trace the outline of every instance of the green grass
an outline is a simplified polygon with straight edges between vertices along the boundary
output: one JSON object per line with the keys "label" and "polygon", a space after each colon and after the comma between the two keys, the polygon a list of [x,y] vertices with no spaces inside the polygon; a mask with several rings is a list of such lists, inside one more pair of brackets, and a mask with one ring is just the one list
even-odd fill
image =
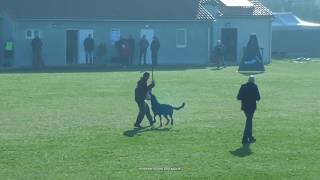
{"label": "green grass", "polygon": [[[235,67],[217,71],[210,69],[163,70],[155,72],[157,85],[154,91],[160,102],[179,106],[184,100],[187,104],[186,108],[174,114],[176,126],[153,130],[149,128],[135,134],[132,129],[137,113],[137,108],[133,99],[135,84],[141,75],[140,71],[120,72],[26,73],[8,73],[0,74],[0,179],[148,179],[294,179],[318,179],[320,164],[319,126],[320,118],[320,62],[301,64],[277,61],[267,67],[267,73],[256,76],[262,98],[254,118],[254,132],[257,142],[250,146],[252,154],[239,150],[245,119],[240,109],[240,103],[235,99],[240,85],[246,81],[246,77],[236,73]],[[179,171],[169,170],[162,170],[159,168],[179,168]],[[148,126],[146,118],[141,125]],[[150,170],[142,168],[155,168]]]}

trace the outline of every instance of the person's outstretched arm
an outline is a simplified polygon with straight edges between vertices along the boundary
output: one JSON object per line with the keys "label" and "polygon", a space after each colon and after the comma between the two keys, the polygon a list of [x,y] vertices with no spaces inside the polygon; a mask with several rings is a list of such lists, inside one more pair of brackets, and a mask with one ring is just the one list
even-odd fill
{"label": "person's outstretched arm", "polygon": [[256,89],[256,100],[259,101],[261,99],[258,87]]}
{"label": "person's outstretched arm", "polygon": [[155,87],[155,82],[153,80],[152,83],[149,85],[147,89],[149,90],[147,91],[149,91]]}
{"label": "person's outstretched arm", "polygon": [[243,86],[240,87],[242,88],[240,88],[237,96],[237,100],[243,100]]}

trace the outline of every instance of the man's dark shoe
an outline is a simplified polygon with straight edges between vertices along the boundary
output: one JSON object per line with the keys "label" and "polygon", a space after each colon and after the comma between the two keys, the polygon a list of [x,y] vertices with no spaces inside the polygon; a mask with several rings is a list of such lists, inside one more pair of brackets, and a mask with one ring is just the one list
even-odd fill
{"label": "man's dark shoe", "polygon": [[242,143],[243,145],[248,144],[250,144],[250,142],[248,141],[242,141]]}
{"label": "man's dark shoe", "polygon": [[154,125],[156,121],[152,121],[150,124],[150,126],[153,126]]}
{"label": "man's dark shoe", "polygon": [[257,140],[253,137],[251,138],[250,139],[250,143],[255,143],[256,141]]}
{"label": "man's dark shoe", "polygon": [[134,127],[137,128],[142,128],[140,125],[136,124],[134,124]]}

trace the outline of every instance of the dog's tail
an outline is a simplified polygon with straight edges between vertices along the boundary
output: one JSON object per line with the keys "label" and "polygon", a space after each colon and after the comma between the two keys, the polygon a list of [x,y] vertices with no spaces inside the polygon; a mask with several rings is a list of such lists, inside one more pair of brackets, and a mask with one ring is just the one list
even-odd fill
{"label": "dog's tail", "polygon": [[185,104],[185,102],[179,107],[173,107],[174,110],[179,110],[183,108],[184,108]]}

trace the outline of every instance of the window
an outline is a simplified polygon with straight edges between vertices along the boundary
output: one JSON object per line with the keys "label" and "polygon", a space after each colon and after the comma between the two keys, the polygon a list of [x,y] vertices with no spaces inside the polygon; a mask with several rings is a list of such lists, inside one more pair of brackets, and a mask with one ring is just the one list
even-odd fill
{"label": "window", "polygon": [[187,46],[187,30],[185,29],[176,29],[176,47],[179,48],[186,48]]}
{"label": "window", "polygon": [[118,41],[120,40],[120,35],[121,37],[120,30],[120,29],[113,28],[112,30],[111,28],[111,44],[113,45]]}
{"label": "window", "polygon": [[27,30],[26,33],[26,38],[29,39],[33,39],[33,31],[31,30]]}
{"label": "window", "polygon": [[37,36],[40,37],[40,33],[39,30],[35,30],[33,31],[34,33],[33,32],[35,38]]}
{"label": "window", "polygon": [[33,29],[30,29],[26,30],[26,39],[34,39],[36,36],[37,34],[39,38],[40,36],[40,31],[38,30]]}

